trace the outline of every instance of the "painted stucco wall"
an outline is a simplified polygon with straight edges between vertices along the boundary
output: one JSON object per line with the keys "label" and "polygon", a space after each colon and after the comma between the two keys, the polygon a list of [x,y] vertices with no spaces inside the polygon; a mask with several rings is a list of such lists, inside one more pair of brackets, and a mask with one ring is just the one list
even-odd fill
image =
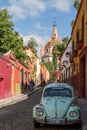
{"label": "painted stucco wall", "polygon": [[6,60],[0,59],[0,99],[10,97],[11,95],[11,79],[12,67],[10,63],[5,61]]}

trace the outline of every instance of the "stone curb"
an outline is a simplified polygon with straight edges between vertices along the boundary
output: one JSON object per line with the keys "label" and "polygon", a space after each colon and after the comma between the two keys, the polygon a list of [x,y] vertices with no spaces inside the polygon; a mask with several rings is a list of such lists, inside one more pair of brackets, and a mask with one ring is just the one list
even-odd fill
{"label": "stone curb", "polygon": [[35,88],[34,91],[30,91],[23,94],[20,94],[16,96],[4,99],[1,99],[0,102],[0,108],[1,108],[14,104],[23,100],[27,99],[28,97],[29,96],[39,89],[41,88],[39,87],[37,88]]}

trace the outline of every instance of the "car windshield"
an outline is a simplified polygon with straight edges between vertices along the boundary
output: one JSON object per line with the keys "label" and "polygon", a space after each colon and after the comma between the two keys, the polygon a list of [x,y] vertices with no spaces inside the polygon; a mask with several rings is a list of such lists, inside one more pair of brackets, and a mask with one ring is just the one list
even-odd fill
{"label": "car windshield", "polygon": [[64,97],[62,96],[67,97],[72,97],[72,93],[71,89],[67,88],[62,88],[64,87],[59,88],[55,88],[54,87],[50,88],[47,88],[44,92],[43,96],[46,97],[53,96],[51,97],[56,96],[61,96]]}

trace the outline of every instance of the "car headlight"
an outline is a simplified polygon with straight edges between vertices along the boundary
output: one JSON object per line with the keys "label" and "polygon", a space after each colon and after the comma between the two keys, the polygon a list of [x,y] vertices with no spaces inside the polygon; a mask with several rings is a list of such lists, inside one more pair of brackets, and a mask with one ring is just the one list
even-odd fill
{"label": "car headlight", "polygon": [[77,112],[76,111],[72,111],[68,114],[72,117],[73,117],[77,115]]}
{"label": "car headlight", "polygon": [[36,108],[36,112],[37,116],[42,116],[43,115],[43,111],[42,108]]}

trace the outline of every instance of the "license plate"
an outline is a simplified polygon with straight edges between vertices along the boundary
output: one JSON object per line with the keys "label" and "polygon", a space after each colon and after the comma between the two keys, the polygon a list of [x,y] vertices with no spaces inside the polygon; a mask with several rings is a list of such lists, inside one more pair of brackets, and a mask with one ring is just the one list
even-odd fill
{"label": "license plate", "polygon": [[60,124],[60,120],[53,119],[49,119],[48,122],[51,124]]}

